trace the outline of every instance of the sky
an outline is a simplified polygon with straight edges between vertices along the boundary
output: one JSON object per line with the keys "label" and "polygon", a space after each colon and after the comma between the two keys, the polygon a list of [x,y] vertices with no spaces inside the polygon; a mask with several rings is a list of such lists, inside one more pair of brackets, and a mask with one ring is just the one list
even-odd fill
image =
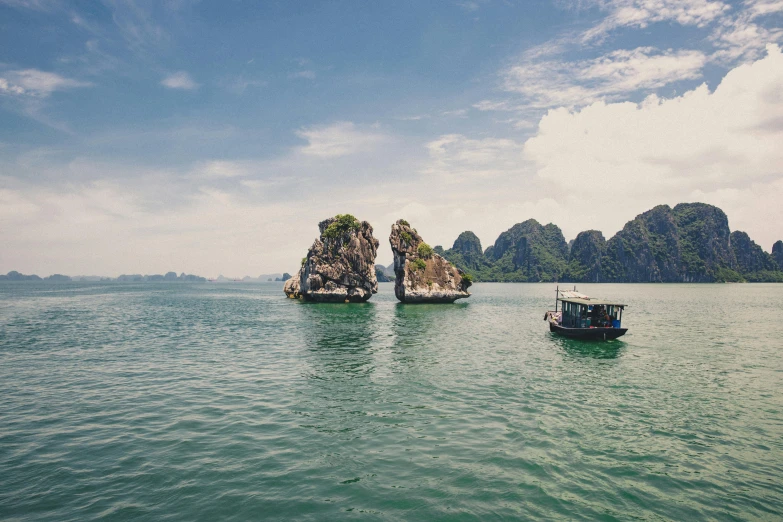
{"label": "sky", "polygon": [[341,212],[371,222],[380,244],[378,263],[392,262],[387,238],[394,220],[407,218],[429,244],[449,247],[463,230],[475,231],[485,248],[513,224],[532,218],[561,227],[567,241],[586,229],[600,229],[608,239],[629,220],[656,205],[698,201],[717,205],[727,213],[731,230],[744,230],[768,252],[783,231],[783,0],[480,0],[451,2],[106,0],[100,1],[0,0],[0,272],[72,275],[181,272],[234,277],[295,270],[318,233],[317,222]]}

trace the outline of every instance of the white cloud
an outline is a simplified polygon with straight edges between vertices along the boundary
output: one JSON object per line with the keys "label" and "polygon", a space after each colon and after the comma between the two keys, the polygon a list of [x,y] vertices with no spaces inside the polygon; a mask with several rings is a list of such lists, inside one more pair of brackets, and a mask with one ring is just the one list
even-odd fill
{"label": "white cloud", "polygon": [[243,177],[248,175],[249,169],[247,165],[237,161],[214,160],[198,164],[194,169],[191,175],[195,178],[212,178],[219,179]]}
{"label": "white cloud", "polygon": [[704,0],[607,0],[597,2],[601,9],[609,12],[608,16],[599,24],[584,33],[582,38],[585,42],[604,39],[609,32],[621,27],[632,27],[643,28],[652,23],[668,21],[677,23],[682,25],[703,27],[718,18],[731,7],[722,1]]}
{"label": "white cloud", "polygon": [[457,109],[453,110],[450,110],[441,112],[441,115],[447,117],[453,117],[464,118],[467,116],[468,110],[466,109]]}
{"label": "white cloud", "polygon": [[481,111],[518,111],[523,109],[526,107],[520,104],[514,103],[507,100],[483,100],[473,105],[473,107]]}
{"label": "white cloud", "polygon": [[91,84],[87,82],[83,82],[63,77],[57,74],[36,69],[26,69],[24,70],[16,70],[0,73],[0,94],[15,95],[21,95],[44,98],[50,96],[53,92],[73,88],[90,86]]}
{"label": "white cloud", "polygon": [[316,78],[316,73],[311,70],[306,70],[293,73],[289,74],[289,78],[296,79],[307,79],[312,80]]}
{"label": "white cloud", "polygon": [[161,81],[161,85],[173,89],[177,89],[192,90],[198,88],[198,84],[194,82],[190,75],[185,71],[178,71],[167,76]]}
{"label": "white cloud", "polygon": [[[575,113],[564,108],[551,111],[541,120],[537,134],[525,144],[525,157],[536,164],[538,176],[554,185],[553,189],[578,194],[593,208],[585,210],[594,226],[605,231],[619,228],[632,210],[638,212],[660,202],[675,203],[695,197],[708,201],[726,201],[726,210],[735,228],[739,224],[765,245],[781,232],[768,224],[783,222],[783,206],[761,210],[752,194],[766,192],[777,198],[783,197],[783,96],[783,56],[779,47],[769,45],[767,57],[752,64],[745,64],[729,72],[713,93],[704,85],[673,99],[648,98],[642,103],[595,103]],[[745,200],[725,198],[726,191],[749,195]],[[608,227],[597,222],[603,210]]]}
{"label": "white cloud", "polygon": [[157,3],[148,3],[131,0],[127,1],[117,0],[104,0],[104,4],[111,10],[112,20],[125,40],[129,48],[137,52],[153,52],[168,41],[169,37],[165,30],[155,22],[152,11]]}
{"label": "white cloud", "polygon": [[457,2],[457,5],[461,7],[462,9],[466,11],[471,12],[478,10],[480,7],[478,3],[474,1],[460,1],[462,2]]}
{"label": "white cloud", "polygon": [[747,9],[753,17],[763,16],[780,12],[783,12],[783,0],[746,0],[745,4]]}
{"label": "white cloud", "polygon": [[57,0],[0,0],[0,4],[7,5],[11,7],[35,10],[40,11],[48,11],[57,6],[58,2]]}
{"label": "white cloud", "polygon": [[327,158],[346,156],[368,151],[372,149],[384,140],[384,136],[373,129],[361,129],[351,122],[337,122],[331,125],[321,126],[314,126],[301,129],[295,133],[301,138],[308,141],[307,145],[300,148],[301,152],[306,155]]}
{"label": "white cloud", "polygon": [[777,29],[767,29],[751,21],[746,17],[741,17],[736,19],[724,21],[711,35],[711,39],[718,48],[711,58],[719,62],[732,63],[738,60],[752,60],[757,59],[762,55],[766,43],[780,40],[783,35],[783,30]]}
{"label": "white cloud", "polygon": [[[702,52],[693,50],[659,51],[650,47],[642,47],[631,50],[617,50],[594,59],[572,62],[553,60],[538,61],[525,58],[522,62],[507,69],[503,74],[503,89],[522,95],[526,106],[542,108],[557,106],[571,107],[588,104],[602,99],[615,100],[639,90],[647,90],[659,88],[676,81],[699,78],[707,58]],[[482,110],[513,110],[520,105],[504,101],[496,102],[485,100],[475,106]]]}
{"label": "white cloud", "polygon": [[768,15],[783,11],[783,0],[758,0],[745,2],[746,9],[737,12],[730,16],[724,17],[710,35],[710,39],[718,49],[713,55],[711,59],[724,64],[731,64],[739,60],[749,61],[758,59],[763,53],[766,44],[780,41],[783,37],[783,31],[779,28],[768,28],[757,23],[758,19]]}
{"label": "white cloud", "polygon": [[223,83],[227,90],[237,95],[243,95],[248,88],[257,88],[264,87],[269,83],[263,80],[255,80],[247,79],[242,76],[226,79]]}
{"label": "white cloud", "polygon": [[426,176],[436,176],[452,183],[476,182],[478,178],[494,178],[512,175],[522,172],[523,166],[522,144],[510,139],[494,138],[472,139],[460,134],[442,135],[437,139],[425,144],[430,156],[430,162],[423,172]]}
{"label": "white cloud", "polygon": [[402,121],[417,121],[425,119],[429,119],[431,116],[428,114],[418,114],[414,115],[404,116],[395,117],[394,119]]}

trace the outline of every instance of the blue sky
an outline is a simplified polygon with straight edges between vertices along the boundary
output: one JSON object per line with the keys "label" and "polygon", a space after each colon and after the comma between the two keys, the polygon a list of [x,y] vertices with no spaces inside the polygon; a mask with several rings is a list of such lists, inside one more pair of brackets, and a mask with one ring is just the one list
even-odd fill
{"label": "blue sky", "polygon": [[783,0],[640,0],[405,2],[258,2],[0,0],[0,241],[0,271],[118,274],[175,271],[238,276],[293,269],[317,233],[316,222],[337,212],[351,212],[373,224],[383,246],[379,262],[391,261],[385,235],[397,217],[409,218],[430,243],[449,246],[462,230],[474,230],[486,246],[513,224],[532,217],[562,226],[568,240],[584,229],[597,228],[609,237],[630,218],[656,204],[701,200],[723,207],[733,229],[744,229],[767,250],[782,236],[783,159],[776,145],[783,136],[783,59],[780,52]]}

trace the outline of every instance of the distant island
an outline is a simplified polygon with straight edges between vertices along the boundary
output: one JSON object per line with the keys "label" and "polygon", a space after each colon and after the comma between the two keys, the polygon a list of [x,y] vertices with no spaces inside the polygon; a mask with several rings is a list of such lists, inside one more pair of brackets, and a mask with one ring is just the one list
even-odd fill
{"label": "distant island", "polygon": [[435,251],[474,277],[474,281],[493,282],[589,282],[601,283],[631,282],[783,282],[783,241],[776,241],[771,254],[766,252],[743,231],[730,231],[726,214],[716,206],[700,203],[683,203],[675,206],[661,205],[639,215],[625,225],[623,229],[607,241],[599,230],[590,230],[579,233],[571,243],[567,243],[560,228],[553,224],[542,225],[533,218],[515,225],[499,236],[493,245],[483,250],[477,236],[471,231],[462,232],[448,251],[437,245]]}
{"label": "distant island", "polygon": [[25,275],[16,271],[12,271],[5,275],[0,275],[0,281],[36,281],[59,282],[82,281],[91,281],[95,282],[102,281],[133,282],[207,282],[206,278],[190,274],[181,273],[179,276],[174,272],[169,272],[164,275],[155,274],[153,275],[143,275],[139,274],[127,275],[121,275],[116,278],[97,276],[70,276],[59,274],[54,274],[43,278],[37,275]]}
{"label": "distant island", "polygon": [[163,275],[159,274],[146,275],[138,274],[124,274],[115,278],[102,276],[86,275],[69,276],[60,274],[54,274],[43,278],[35,274],[26,275],[16,271],[12,271],[5,275],[0,275],[0,281],[33,281],[56,282],[136,282],[235,282],[246,283],[269,282],[284,282],[292,277],[287,273],[262,274],[257,277],[246,276],[240,279],[233,279],[221,275],[214,279],[210,279],[200,276],[182,273],[178,276],[175,272],[169,272]]}

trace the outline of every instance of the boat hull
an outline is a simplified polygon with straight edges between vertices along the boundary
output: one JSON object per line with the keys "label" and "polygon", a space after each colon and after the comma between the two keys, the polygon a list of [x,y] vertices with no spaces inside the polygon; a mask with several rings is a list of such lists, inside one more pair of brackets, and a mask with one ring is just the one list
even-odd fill
{"label": "boat hull", "polygon": [[587,340],[610,340],[619,338],[627,332],[627,328],[570,328],[559,326],[550,321],[550,331],[566,337]]}

